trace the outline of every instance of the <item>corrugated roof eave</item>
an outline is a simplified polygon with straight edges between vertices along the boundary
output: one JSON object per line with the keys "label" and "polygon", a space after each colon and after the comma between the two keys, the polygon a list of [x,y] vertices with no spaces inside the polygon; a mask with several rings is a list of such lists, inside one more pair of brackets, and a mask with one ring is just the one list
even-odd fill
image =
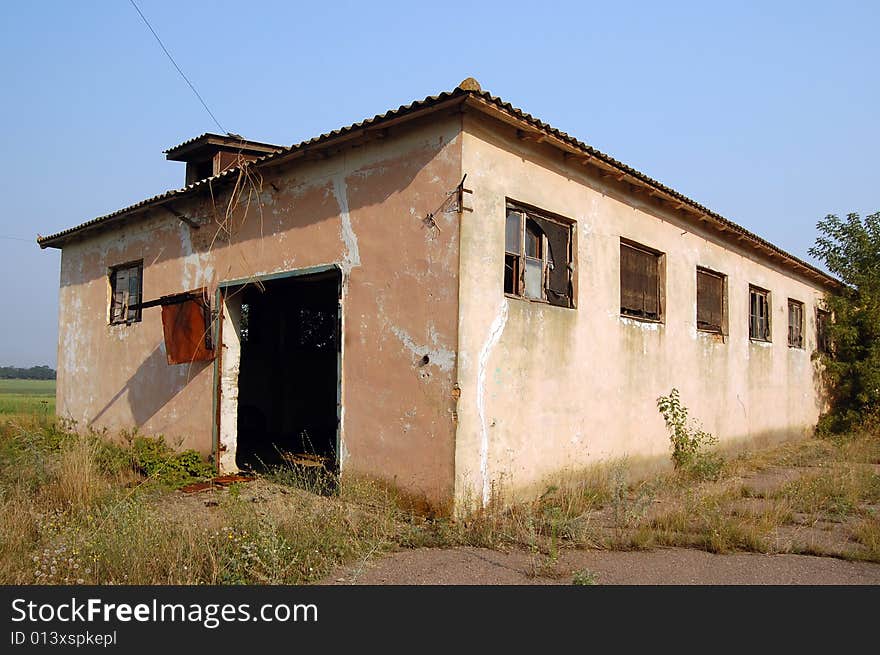
{"label": "corrugated roof eave", "polygon": [[[695,209],[756,244],[780,255],[796,268],[800,268],[822,278],[829,288],[840,288],[841,282],[820,269],[787,252],[743,227],[668,186],[517,108],[486,91],[457,88],[452,91],[425,98],[336,130],[331,131],[258,158],[246,165],[257,166],[280,159],[310,147],[332,141],[358,130],[373,127],[383,122],[439,104],[448,99],[459,97],[463,99],[476,98],[492,105],[513,117],[553,137],[573,148],[599,160]],[[200,188],[238,173],[237,167],[182,188],[165,192],[105,215],[46,237],[38,237],[37,242],[41,248],[62,246],[63,242],[79,233],[99,226],[137,210],[192,193]],[[198,139],[202,135],[176,147]]]}

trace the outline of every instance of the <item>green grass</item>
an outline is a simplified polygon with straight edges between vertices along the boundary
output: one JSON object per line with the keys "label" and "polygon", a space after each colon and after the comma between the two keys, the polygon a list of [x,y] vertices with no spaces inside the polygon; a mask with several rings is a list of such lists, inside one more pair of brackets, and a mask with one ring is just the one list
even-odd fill
{"label": "green grass", "polygon": [[55,408],[55,394],[56,384],[55,380],[0,379],[0,415],[23,414],[54,414]]}

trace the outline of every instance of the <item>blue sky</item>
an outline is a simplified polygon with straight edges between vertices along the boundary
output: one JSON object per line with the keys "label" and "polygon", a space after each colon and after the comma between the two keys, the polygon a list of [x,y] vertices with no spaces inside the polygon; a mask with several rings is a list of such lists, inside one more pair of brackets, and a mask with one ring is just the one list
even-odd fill
{"label": "blue sky", "polygon": [[[814,239],[816,221],[827,214],[880,210],[877,155],[880,151],[879,2],[514,3],[321,3],[139,0],[138,4],[226,129],[256,140],[290,144],[457,85],[464,77],[475,76],[489,91],[673,187],[803,258]],[[89,2],[6,2],[0,9],[0,67],[4,88],[0,117],[3,123],[0,228],[0,275],[6,283],[0,333],[0,365],[56,364],[59,252],[39,250],[33,240],[181,184],[182,164],[165,162],[162,150],[216,126],[168,61],[127,0],[96,0]]]}

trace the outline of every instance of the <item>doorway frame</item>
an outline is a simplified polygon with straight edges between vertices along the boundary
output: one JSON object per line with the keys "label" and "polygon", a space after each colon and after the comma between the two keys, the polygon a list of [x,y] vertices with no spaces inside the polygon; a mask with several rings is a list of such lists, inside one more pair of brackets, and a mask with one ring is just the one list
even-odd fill
{"label": "doorway frame", "polygon": [[[223,325],[226,290],[231,287],[239,287],[258,281],[263,282],[288,278],[301,277],[335,271],[338,277],[337,300],[337,398],[336,407],[337,421],[336,425],[335,464],[337,472],[341,474],[343,462],[342,449],[343,412],[342,403],[342,363],[344,343],[344,333],[343,302],[346,279],[344,269],[338,264],[326,264],[261,275],[222,281],[218,283],[214,300],[216,309],[213,322],[213,335],[217,350],[213,365],[212,422],[212,456],[215,473],[220,474],[224,473],[220,468],[220,448],[222,396],[221,389],[222,379]],[[238,436],[236,427],[236,441]]]}

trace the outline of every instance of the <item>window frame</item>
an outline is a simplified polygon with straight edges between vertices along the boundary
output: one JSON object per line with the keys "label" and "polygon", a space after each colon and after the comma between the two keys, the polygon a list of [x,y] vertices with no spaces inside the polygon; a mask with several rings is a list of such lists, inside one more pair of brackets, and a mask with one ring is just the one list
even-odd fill
{"label": "window frame", "polygon": [[[695,322],[697,331],[712,334],[720,335],[724,336],[728,334],[728,276],[725,274],[710,268],[702,266],[697,266],[696,269],[695,311],[696,309]],[[721,321],[718,329],[714,329],[700,326],[699,279],[700,274],[704,274],[719,279],[721,283],[721,295],[720,299]]]}
{"label": "window frame", "polygon": [[829,328],[833,318],[832,311],[820,307],[816,307],[816,350],[820,353],[828,355],[832,354],[832,346],[830,338]]}
{"label": "window frame", "polygon": [[[619,280],[619,309],[621,317],[645,322],[665,324],[665,317],[666,253],[624,237],[620,237],[620,248],[618,252]],[[625,312],[623,305],[623,251],[624,247],[632,249],[655,257],[657,262],[657,318],[643,316],[633,312]]]}
{"label": "window frame", "polygon": [[[772,300],[771,291],[755,285],[749,284],[749,290],[748,309],[749,313],[748,330],[750,341],[765,343],[772,343]],[[765,327],[766,337],[755,336],[752,331],[753,323],[752,318],[759,315],[753,314],[752,309],[752,298],[753,294],[760,298],[763,298],[766,311],[766,329]]]}
{"label": "window frame", "polygon": [[[803,302],[789,297],[787,302],[788,312],[788,335],[787,339],[789,348],[792,348],[804,350],[806,346],[805,333],[805,306]],[[792,334],[792,311],[794,307],[800,315],[798,327],[798,338],[793,343]]]}
{"label": "window frame", "polygon": [[129,325],[142,321],[142,308],[140,307],[134,310],[130,309],[131,282],[129,278],[128,289],[123,291],[124,297],[122,312],[125,316],[115,317],[115,311],[117,307],[116,292],[117,273],[124,270],[137,270],[137,300],[135,304],[143,303],[143,259],[112,266],[108,268],[108,282],[110,291],[109,312],[108,321],[109,325]]}
{"label": "window frame", "polygon": [[[505,202],[504,261],[504,295],[509,298],[544,304],[556,307],[571,309],[576,309],[576,276],[575,255],[576,251],[574,221],[509,199]],[[567,305],[550,301],[547,291],[550,280],[550,265],[551,250],[548,236],[540,223],[536,218],[555,225],[568,232],[568,249],[565,262],[553,262],[554,266],[566,266],[569,270],[569,287],[570,292]],[[527,295],[526,288],[527,261],[540,261],[541,269],[541,288],[540,297]],[[512,213],[519,213],[519,247],[518,252],[508,249],[507,229],[508,221]],[[538,242],[539,258],[526,253],[530,222],[541,236]],[[512,290],[508,290],[508,274],[512,277]]]}

